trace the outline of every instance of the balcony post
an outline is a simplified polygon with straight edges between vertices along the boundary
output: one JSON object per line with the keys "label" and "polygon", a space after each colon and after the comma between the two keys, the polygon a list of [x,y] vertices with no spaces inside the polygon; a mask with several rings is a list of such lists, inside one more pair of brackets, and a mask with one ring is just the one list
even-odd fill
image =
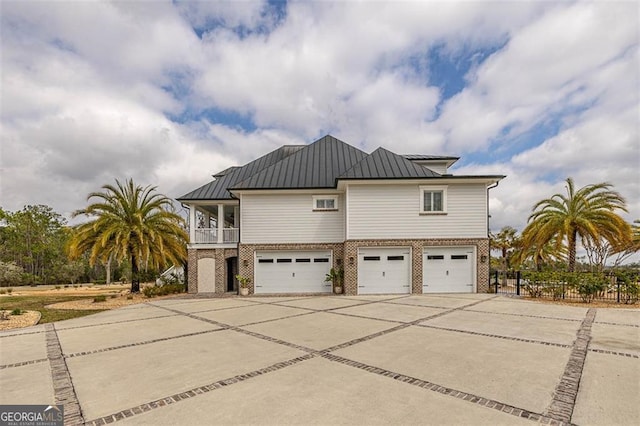
{"label": "balcony post", "polygon": [[217,240],[218,244],[222,244],[224,241],[224,205],[222,204],[218,204],[217,225]]}
{"label": "balcony post", "polygon": [[196,207],[193,205],[189,205],[189,240],[191,244],[195,243],[195,230],[197,225],[196,220]]}
{"label": "balcony post", "polygon": [[232,225],[236,228],[239,228],[239,220],[240,222],[239,213],[239,206],[234,206],[234,225]]}

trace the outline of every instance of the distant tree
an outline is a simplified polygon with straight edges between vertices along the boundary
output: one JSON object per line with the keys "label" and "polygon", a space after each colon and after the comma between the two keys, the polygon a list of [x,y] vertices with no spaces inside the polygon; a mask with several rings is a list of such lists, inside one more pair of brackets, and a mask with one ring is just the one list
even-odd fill
{"label": "distant tree", "polygon": [[20,285],[22,280],[23,269],[19,266],[13,262],[4,262],[0,261],[0,286],[9,286]]}
{"label": "distant tree", "polygon": [[567,195],[555,194],[550,198],[539,201],[533,208],[533,213],[529,216],[528,224],[523,233],[523,246],[527,249],[543,247],[550,242],[554,242],[554,246],[558,251],[565,243],[568,251],[568,271],[574,271],[576,260],[576,248],[579,237],[583,242],[590,241],[607,241],[613,246],[618,246],[627,238],[630,232],[629,225],[615,210],[627,211],[624,198],[617,192],[612,190],[612,185],[608,183],[601,183],[588,185],[575,191],[573,179],[568,178],[566,187]]}
{"label": "distant tree", "polygon": [[491,235],[491,248],[500,251],[501,255],[501,268],[507,270],[512,268],[510,260],[516,248],[521,244],[515,228],[509,226],[505,226],[495,235]]}
{"label": "distant tree", "polygon": [[184,228],[184,221],[174,210],[171,200],[165,196],[156,192],[156,187],[140,187],[130,179],[123,184],[116,180],[116,185],[103,185],[104,192],[93,192],[87,197],[88,201],[97,199],[84,209],[76,211],[73,216],[85,215],[93,219],[88,222],[77,226],[69,248],[70,257],[76,258],[89,251],[89,260],[92,265],[98,260],[106,264],[110,256],[117,260],[128,260],[131,265],[131,292],[140,292],[139,273],[141,267],[163,268],[169,264],[181,264],[186,257],[186,243],[188,236]]}
{"label": "distant tree", "polygon": [[30,283],[41,282],[46,283],[55,279],[55,268],[66,261],[66,255],[64,249],[68,235],[66,225],[66,220],[49,206],[43,205],[27,205],[21,211],[12,212],[0,211],[0,241],[1,245],[0,254],[0,260],[7,262],[13,262],[22,268],[28,275]]}

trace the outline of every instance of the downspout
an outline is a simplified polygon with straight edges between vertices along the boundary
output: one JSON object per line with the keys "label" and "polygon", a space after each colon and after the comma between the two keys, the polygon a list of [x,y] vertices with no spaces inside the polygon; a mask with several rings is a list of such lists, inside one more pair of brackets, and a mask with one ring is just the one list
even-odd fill
{"label": "downspout", "polygon": [[489,236],[490,234],[490,230],[489,221],[490,217],[489,210],[489,190],[495,188],[499,185],[499,180],[492,185],[487,187],[487,194],[486,201],[487,205],[486,209],[487,213],[487,236],[489,240],[488,247],[488,257],[487,261],[489,262],[488,287],[490,290],[491,286],[491,266],[490,262],[491,258],[491,240]]}

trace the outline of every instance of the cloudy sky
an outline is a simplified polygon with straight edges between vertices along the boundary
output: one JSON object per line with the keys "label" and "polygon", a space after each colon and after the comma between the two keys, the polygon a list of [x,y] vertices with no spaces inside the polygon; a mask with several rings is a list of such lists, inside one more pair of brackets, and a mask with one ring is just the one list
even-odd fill
{"label": "cloudy sky", "polygon": [[640,102],[639,7],[637,2],[481,2],[388,2],[136,1],[103,2],[57,1],[1,1],[1,109],[0,206],[13,212],[27,204],[47,204],[65,216],[85,205],[87,194],[118,178],[156,185],[162,193],[175,198],[209,181],[211,174],[232,165],[243,164],[283,144],[309,143],[328,133],[369,152],[380,146],[400,153],[461,155],[453,173],[508,174],[491,195],[492,230],[507,225],[522,229],[534,203],[564,189],[563,180],[571,175],[579,186],[608,180],[628,200],[629,220],[640,218]]}

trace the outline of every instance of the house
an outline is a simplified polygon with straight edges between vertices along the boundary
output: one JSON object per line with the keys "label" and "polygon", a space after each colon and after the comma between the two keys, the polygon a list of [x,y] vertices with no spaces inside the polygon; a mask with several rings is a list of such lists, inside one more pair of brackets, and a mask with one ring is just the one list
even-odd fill
{"label": "house", "polygon": [[332,268],[344,268],[344,290],[346,294],[412,294],[447,292],[487,292],[489,282],[488,191],[505,177],[500,175],[451,175],[448,170],[458,157],[419,155],[398,155],[381,147],[369,154],[331,136],[326,136],[310,144],[283,146],[243,166],[229,168],[214,175],[214,180],[177,199],[190,209],[190,242],[188,248],[188,292],[222,294],[237,290],[236,273],[250,278],[250,294],[330,293],[332,289],[324,276]]}

